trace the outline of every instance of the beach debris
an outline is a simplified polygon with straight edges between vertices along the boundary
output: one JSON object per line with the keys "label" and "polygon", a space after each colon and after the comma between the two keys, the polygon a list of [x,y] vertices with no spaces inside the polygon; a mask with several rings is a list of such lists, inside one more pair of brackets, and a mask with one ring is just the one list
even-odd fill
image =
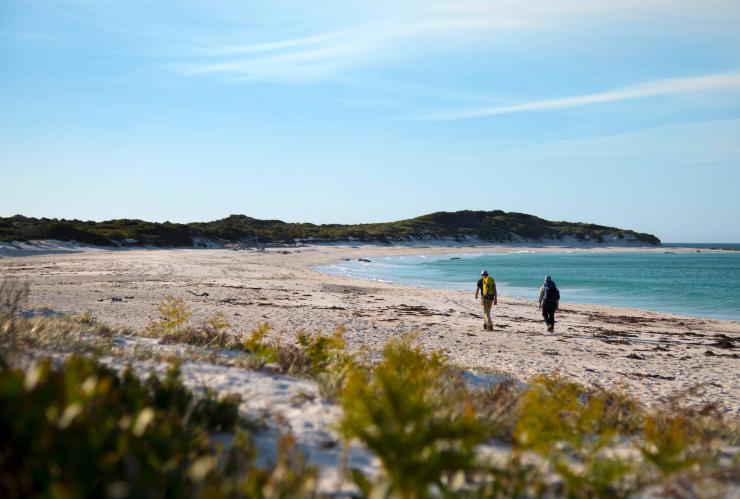
{"label": "beach debris", "polygon": [[664,380],[670,381],[675,380],[675,376],[667,376],[658,374],[650,373],[640,373],[634,372],[630,373],[624,372],[618,372],[619,375],[641,378],[655,379]]}
{"label": "beach debris", "polygon": [[606,343],[616,345],[632,345],[631,341],[620,339],[606,339],[602,337],[599,338]]}
{"label": "beach debris", "polygon": [[371,260],[366,258],[359,258],[357,259],[360,263],[361,262],[371,263]]}
{"label": "beach debris", "polygon": [[438,312],[430,309],[422,305],[407,305],[402,303],[396,307],[390,307],[387,309],[391,310],[400,315],[409,315],[432,316],[444,316],[448,317],[452,314],[445,312]]}
{"label": "beach debris", "polygon": [[251,305],[254,303],[250,301],[242,301],[237,298],[226,298],[224,299],[219,300],[219,303],[230,304],[228,305],[244,306]]}
{"label": "beach debris", "polygon": [[712,346],[719,348],[728,349],[735,349],[734,339],[722,334],[716,336],[719,338]]}
{"label": "beach debris", "polygon": [[706,356],[713,357],[733,358],[738,359],[736,358],[740,358],[740,354],[735,353],[729,354],[717,354],[710,350],[707,350],[704,355]]}
{"label": "beach debris", "polygon": [[[242,285],[229,285],[225,284],[220,286],[220,287],[224,288],[237,289],[256,290],[260,290],[264,288],[258,287],[250,287]],[[216,284],[203,284],[206,286],[212,287],[217,286]],[[282,289],[280,289],[276,288],[276,290],[282,291]]]}
{"label": "beach debris", "polygon": [[552,350],[546,350],[542,352],[544,353],[542,354],[554,356],[558,356],[560,355],[558,351]]}
{"label": "beach debris", "polygon": [[627,356],[627,358],[637,360],[646,360],[646,357],[640,355],[635,353],[631,353],[631,354]]}
{"label": "beach debris", "polygon": [[104,302],[106,301],[115,302],[125,302],[125,299],[120,297],[109,297],[105,298],[101,298],[96,301],[100,302]]}
{"label": "beach debris", "polygon": [[200,293],[194,292],[190,290],[186,290],[186,292],[198,297],[204,297],[209,296],[209,293],[205,292]]}
{"label": "beach debris", "polygon": [[321,290],[325,292],[338,293],[366,294],[376,292],[378,291],[378,288],[373,288],[358,286],[347,285],[329,284],[323,284]]}

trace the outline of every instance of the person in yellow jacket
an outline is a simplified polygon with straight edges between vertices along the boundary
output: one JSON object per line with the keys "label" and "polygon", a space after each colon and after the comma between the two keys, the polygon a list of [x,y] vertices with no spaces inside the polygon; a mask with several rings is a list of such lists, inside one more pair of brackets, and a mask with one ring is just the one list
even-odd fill
{"label": "person in yellow jacket", "polygon": [[491,314],[491,310],[492,306],[497,304],[497,294],[495,280],[489,276],[487,271],[483,270],[481,274],[481,279],[478,281],[475,296],[477,300],[480,293],[484,316],[484,330],[492,331],[493,329]]}

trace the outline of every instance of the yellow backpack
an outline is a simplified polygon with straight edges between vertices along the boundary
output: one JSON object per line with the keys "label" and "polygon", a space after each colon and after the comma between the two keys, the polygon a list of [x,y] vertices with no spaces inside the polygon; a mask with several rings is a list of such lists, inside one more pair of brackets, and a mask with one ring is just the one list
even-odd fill
{"label": "yellow backpack", "polygon": [[482,279],[482,285],[483,297],[488,298],[493,298],[495,290],[495,282],[493,278],[489,276],[487,276]]}

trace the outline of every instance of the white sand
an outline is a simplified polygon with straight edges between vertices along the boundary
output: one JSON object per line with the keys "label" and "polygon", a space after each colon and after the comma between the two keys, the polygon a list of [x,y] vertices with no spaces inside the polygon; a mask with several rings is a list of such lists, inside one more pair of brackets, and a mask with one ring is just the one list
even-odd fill
{"label": "white sand", "polygon": [[[729,414],[740,415],[740,372],[736,350],[713,346],[724,334],[736,343],[740,337],[739,322],[683,317],[637,310],[561,303],[556,334],[547,334],[535,302],[502,297],[494,310],[495,332],[483,332],[480,308],[473,296],[476,276],[471,276],[471,292],[424,290],[400,285],[353,280],[321,274],[310,268],[346,258],[422,253],[508,251],[512,248],[387,247],[365,246],[359,248],[322,246],[258,251],[208,250],[85,250],[76,253],[0,258],[0,272],[31,282],[31,307],[47,307],[63,313],[78,314],[89,311],[104,322],[140,328],[157,318],[156,304],[166,295],[183,298],[194,310],[194,321],[203,320],[214,311],[224,312],[236,330],[248,331],[263,322],[269,322],[278,333],[290,335],[300,330],[330,332],[340,325],[346,327],[346,337],[351,348],[380,348],[387,339],[413,330],[424,349],[445,349],[453,362],[467,368],[505,373],[524,380],[536,374],[558,371],[586,384],[621,385],[647,404],[699,384],[698,400],[719,403]],[[188,292],[209,294],[199,298]]]}
{"label": "white sand", "polygon": [[[274,249],[266,251],[198,250],[79,250],[47,244],[42,247],[8,251],[0,258],[0,274],[27,280],[31,285],[30,308],[45,308],[71,315],[92,312],[100,321],[139,329],[157,318],[156,304],[167,294],[184,299],[193,309],[196,322],[219,310],[227,316],[234,329],[247,332],[265,321],[273,326],[275,334],[291,335],[300,330],[330,332],[343,325],[350,348],[380,349],[387,339],[413,331],[423,349],[444,349],[454,363],[470,371],[502,373],[524,380],[536,374],[557,371],[585,384],[620,386],[648,405],[699,384],[698,392],[685,400],[718,404],[731,418],[740,415],[740,376],[737,348],[721,348],[715,345],[723,334],[736,346],[740,337],[740,323],[674,316],[637,310],[562,303],[557,318],[557,334],[547,334],[535,302],[502,298],[494,309],[495,332],[483,331],[479,304],[474,298],[475,276],[471,276],[471,292],[428,290],[384,283],[351,280],[318,273],[310,268],[346,258],[373,257],[384,255],[511,251],[512,247],[311,247]],[[238,393],[242,398],[241,413],[257,419],[264,416],[270,430],[259,437],[259,446],[269,459],[278,430],[290,430],[313,464],[320,468],[320,491],[335,492],[353,488],[340,476],[341,444],[335,428],[342,409],[322,400],[313,381],[203,362],[184,362],[183,381],[194,389],[209,388],[223,394]],[[182,346],[160,345],[151,339],[117,338],[118,347],[125,349],[143,347],[186,357]],[[380,465],[368,451],[353,445],[348,454],[351,467],[361,468],[369,477],[376,474]],[[163,365],[136,361],[138,370],[163,370]],[[467,375],[472,383],[494,382],[500,377]],[[562,251],[558,248],[538,247],[532,251]],[[121,362],[115,356],[106,362]]]}

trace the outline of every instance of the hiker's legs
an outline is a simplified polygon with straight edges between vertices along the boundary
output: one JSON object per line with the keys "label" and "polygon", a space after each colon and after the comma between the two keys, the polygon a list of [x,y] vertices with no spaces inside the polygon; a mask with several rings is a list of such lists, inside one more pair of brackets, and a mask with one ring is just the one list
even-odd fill
{"label": "hiker's legs", "polygon": [[548,330],[553,331],[555,322],[554,316],[556,305],[555,303],[551,303],[545,302],[542,307],[543,311],[543,316],[548,327]]}
{"label": "hiker's legs", "polygon": [[554,332],[555,320],[555,307],[553,307],[550,313],[550,318],[549,316],[550,321],[549,324],[550,332]]}
{"label": "hiker's legs", "polygon": [[483,299],[484,322],[484,327],[489,327],[487,328],[492,329],[491,308],[492,308],[493,300],[491,299]]}

